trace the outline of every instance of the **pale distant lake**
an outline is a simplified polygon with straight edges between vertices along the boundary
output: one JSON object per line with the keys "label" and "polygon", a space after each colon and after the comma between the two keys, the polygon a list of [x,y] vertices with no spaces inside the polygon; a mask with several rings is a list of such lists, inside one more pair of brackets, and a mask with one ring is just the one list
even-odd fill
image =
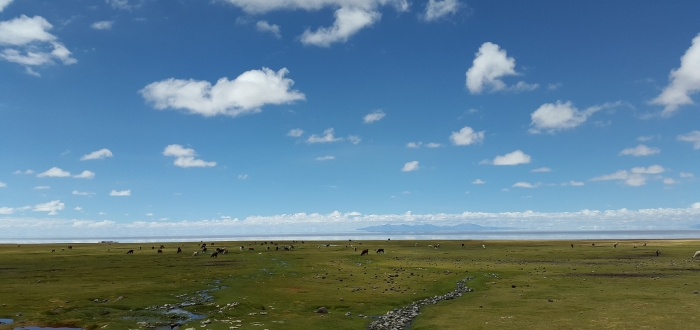
{"label": "pale distant lake", "polygon": [[120,243],[175,242],[222,241],[261,241],[270,240],[274,241],[303,240],[307,241],[356,240],[385,240],[389,238],[396,240],[563,240],[636,239],[700,239],[700,230],[669,230],[595,231],[513,231],[499,230],[494,231],[457,232],[449,233],[442,232],[438,233],[363,233],[308,234],[266,235],[206,235],[198,236],[122,237],[78,237],[52,238],[48,237],[40,238],[0,238],[0,243],[11,244],[83,243],[96,243],[100,241],[115,241]]}

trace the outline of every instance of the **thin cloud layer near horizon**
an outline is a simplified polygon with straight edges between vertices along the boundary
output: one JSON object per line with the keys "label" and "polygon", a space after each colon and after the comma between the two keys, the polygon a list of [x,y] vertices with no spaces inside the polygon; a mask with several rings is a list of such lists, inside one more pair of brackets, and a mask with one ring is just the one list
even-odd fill
{"label": "thin cloud layer near horizon", "polygon": [[272,0],[172,1],[116,0],[94,1],[0,0],[0,238],[92,235],[159,236],[190,234],[277,234],[349,232],[365,226],[388,224],[475,224],[524,230],[647,230],[686,229],[700,226],[700,28],[698,1],[643,4],[631,1],[582,3],[439,0]]}

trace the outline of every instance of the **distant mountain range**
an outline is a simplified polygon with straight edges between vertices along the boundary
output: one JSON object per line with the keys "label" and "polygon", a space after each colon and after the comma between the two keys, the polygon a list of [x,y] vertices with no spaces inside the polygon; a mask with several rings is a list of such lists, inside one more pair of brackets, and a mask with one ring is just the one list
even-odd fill
{"label": "distant mountain range", "polygon": [[469,232],[478,231],[501,230],[507,229],[509,228],[497,227],[487,227],[474,224],[464,223],[466,224],[460,224],[453,226],[439,226],[427,224],[421,225],[389,225],[371,226],[357,229],[355,230],[368,232],[391,233],[433,233],[456,232]]}

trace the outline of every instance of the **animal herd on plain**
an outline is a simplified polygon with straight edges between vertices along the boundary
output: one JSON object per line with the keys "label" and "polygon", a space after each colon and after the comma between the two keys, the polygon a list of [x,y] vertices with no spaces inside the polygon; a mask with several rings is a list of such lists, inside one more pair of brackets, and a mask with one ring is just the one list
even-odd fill
{"label": "animal herd on plain", "polygon": [[[201,251],[196,251],[192,253],[191,257],[196,257],[208,253],[207,243],[202,243],[197,245]],[[216,258],[220,255],[225,255],[229,252],[227,248],[216,247],[214,251],[209,254],[211,258]],[[273,245],[276,251],[280,250],[279,242],[268,241],[270,242],[261,242],[259,245]],[[239,247],[239,251],[246,251],[255,252],[255,248],[243,245]],[[282,245],[282,251],[291,251],[296,248],[292,245]],[[440,249],[440,243],[436,244],[429,244],[426,246],[430,249]],[[165,245],[161,245],[157,251],[158,254],[165,254]],[[376,254],[386,254],[386,250],[383,248],[379,248],[375,250]],[[360,256],[369,255],[369,249],[361,249]],[[317,246],[319,250],[323,247],[327,247],[336,246],[328,243]],[[346,245],[345,248],[351,247],[353,252],[357,252],[358,248],[352,244],[350,246]],[[700,251],[696,251],[690,259],[694,259],[700,256]],[[176,253],[178,254],[183,253],[182,247],[183,245],[177,247]],[[130,248],[126,253],[128,255],[133,255],[135,250]],[[661,256],[661,250],[655,250],[654,253],[657,257]],[[617,249],[619,242],[612,243],[613,248]],[[461,248],[468,248],[465,244],[461,242]],[[601,245],[596,246],[595,242],[590,244],[593,247],[601,247]],[[71,251],[74,247],[70,245],[66,248]],[[271,251],[271,247],[267,246],[265,250],[267,251]],[[643,243],[641,247],[647,247],[647,243]],[[575,246],[572,242],[569,247],[575,248]],[[486,250],[486,246],[482,243],[481,247]],[[55,253],[57,249],[52,249],[51,252]],[[354,242],[359,245],[363,244],[360,242]],[[415,243],[414,247],[418,247],[418,243]],[[633,244],[633,248],[637,249],[637,246]],[[215,244],[210,242],[209,247]],[[138,250],[141,251],[143,247],[139,247]],[[256,242],[251,245],[258,245],[258,243]],[[152,250],[155,250],[155,246],[152,246]],[[300,242],[304,245],[304,240]],[[293,243],[297,243],[296,239]],[[61,249],[61,251],[65,251],[65,249]]]}

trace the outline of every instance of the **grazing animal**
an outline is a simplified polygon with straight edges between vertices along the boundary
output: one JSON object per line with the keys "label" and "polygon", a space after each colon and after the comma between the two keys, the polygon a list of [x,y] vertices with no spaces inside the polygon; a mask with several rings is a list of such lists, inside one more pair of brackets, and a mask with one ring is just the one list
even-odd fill
{"label": "grazing animal", "polygon": [[213,252],[210,256],[210,258],[216,258],[218,257],[218,253],[220,252]]}
{"label": "grazing animal", "polygon": [[203,249],[202,247],[202,252],[207,252],[207,248],[205,246]]}
{"label": "grazing animal", "polygon": [[357,248],[355,247],[353,247],[355,253],[357,250]]}
{"label": "grazing animal", "polygon": [[369,250],[368,249],[364,249],[361,253],[361,256],[368,255]]}
{"label": "grazing animal", "polygon": [[[72,250],[72,246],[68,246],[68,249],[71,250]],[[19,246],[18,245],[18,247],[19,247]]]}
{"label": "grazing animal", "polygon": [[575,245],[571,244],[571,248],[574,248],[574,246]]}
{"label": "grazing animal", "polygon": [[436,244],[435,247],[435,248],[439,248],[440,246],[440,244]]}
{"label": "grazing animal", "polygon": [[644,242],[643,247],[646,247],[646,243],[645,244]]}
{"label": "grazing animal", "polygon": [[158,250],[157,251],[158,254],[162,254],[164,252],[160,249]]}
{"label": "grazing animal", "polygon": [[592,246],[595,247],[595,243],[592,243]]}
{"label": "grazing animal", "polygon": [[275,249],[277,251],[279,251],[279,246],[276,246]]}
{"label": "grazing animal", "polygon": [[291,250],[287,247],[284,247],[283,250],[285,251],[289,251]]}
{"label": "grazing animal", "polygon": [[382,248],[378,249],[376,251],[377,255],[378,253],[382,253],[385,254],[385,250]]}
{"label": "grazing animal", "polygon": [[486,249],[485,245],[482,244],[482,248],[485,249]]}
{"label": "grazing animal", "polygon": [[660,250],[656,250],[656,255],[657,257],[660,256],[661,252]]}
{"label": "grazing animal", "polygon": [[433,248],[433,245],[428,245],[429,248]]}
{"label": "grazing animal", "polygon": [[201,248],[205,248],[207,245],[208,244],[204,243],[201,245]]}
{"label": "grazing animal", "polygon": [[700,256],[700,251],[696,251],[692,258],[694,259],[695,257]]}
{"label": "grazing animal", "polygon": [[465,246],[464,242],[463,244],[462,242],[461,247],[464,248]]}
{"label": "grazing animal", "polygon": [[615,249],[619,243],[616,242],[613,246]]}
{"label": "grazing animal", "polygon": [[154,245],[153,247],[152,245],[152,250],[155,249]]}
{"label": "grazing animal", "polygon": [[250,247],[252,248],[248,248],[249,251],[254,251],[254,248]]}
{"label": "grazing animal", "polygon": [[292,245],[289,246],[290,249],[294,249],[294,246]]}
{"label": "grazing animal", "polygon": [[129,250],[125,253],[128,254],[133,254],[134,252],[134,250]]}
{"label": "grazing animal", "polygon": [[241,246],[239,247],[240,251],[244,251],[245,247],[243,246]]}
{"label": "grazing animal", "polygon": [[166,247],[164,245],[160,245],[160,249],[164,249]]}
{"label": "grazing animal", "polygon": [[51,249],[53,250],[50,252],[54,253],[55,251],[55,249]]}
{"label": "grazing animal", "polygon": [[228,254],[228,249],[223,249],[222,254]]}
{"label": "grazing animal", "polygon": [[192,254],[192,257],[195,257],[199,255],[199,253],[200,252],[196,251]]}
{"label": "grazing animal", "polygon": [[266,250],[268,250],[269,252],[270,248],[269,245],[268,247],[267,245]]}
{"label": "grazing animal", "polygon": [[180,247],[177,248],[177,253],[182,253],[182,251]]}

